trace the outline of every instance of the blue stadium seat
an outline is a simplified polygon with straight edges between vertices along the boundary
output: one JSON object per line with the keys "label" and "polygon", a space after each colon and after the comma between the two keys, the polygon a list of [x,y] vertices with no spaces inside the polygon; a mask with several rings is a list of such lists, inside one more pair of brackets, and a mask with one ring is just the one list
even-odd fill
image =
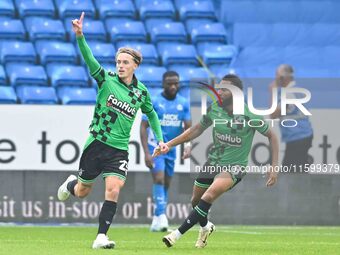
{"label": "blue stadium seat", "polygon": [[77,61],[77,57],[76,52],[74,46],[70,43],[63,42],[57,41],[37,41],[35,44],[38,55],[39,54],[41,63],[44,64],[51,62],[59,62],[76,63]]}
{"label": "blue stadium seat", "polygon": [[2,65],[0,65],[0,86],[5,85],[6,85],[7,81],[6,83],[7,80],[5,71]]}
{"label": "blue stadium seat", "polygon": [[75,19],[80,17],[82,11],[86,12],[85,13],[85,17],[90,18],[94,18],[95,16],[95,8],[92,2],[92,0],[55,0],[55,2],[58,12],[60,18],[72,17]]}
{"label": "blue stadium seat", "polygon": [[1,62],[4,63],[12,61],[17,62],[26,62],[35,63],[36,61],[37,55],[32,43],[31,42],[11,41],[3,41],[1,44]]}
{"label": "blue stadium seat", "polygon": [[104,19],[112,17],[121,18],[129,18],[134,19],[136,16],[136,11],[132,1],[130,0],[95,0],[95,3],[97,7],[99,14],[100,19]]}
{"label": "blue stadium seat", "polygon": [[[107,39],[107,35],[103,22],[99,20],[84,19],[83,26],[83,31],[86,37],[86,40],[97,40],[105,42]],[[75,33],[72,30],[72,23],[73,18],[65,18],[64,21],[65,29],[68,34],[71,41],[75,41],[76,39]]]}
{"label": "blue stadium seat", "polygon": [[52,0],[33,0],[35,1],[29,0],[15,0],[15,3],[18,10],[18,12],[21,18],[23,18],[29,16],[38,16],[51,17],[51,18],[55,17],[55,8]]}
{"label": "blue stadium seat", "polygon": [[17,97],[15,91],[13,87],[5,86],[0,86],[0,104],[16,104],[17,100]]}
{"label": "blue stadium seat", "polygon": [[208,65],[220,64],[224,64],[231,63],[233,60],[237,55],[237,48],[233,45],[215,45],[217,46],[210,45],[212,46],[206,48],[202,53],[201,57],[202,57],[204,63]]}
{"label": "blue stadium seat", "polygon": [[157,0],[153,0],[151,1],[142,1],[139,7],[139,11],[140,17],[143,21],[144,20],[148,18],[169,18],[174,19],[175,17],[175,9],[171,1],[167,0],[163,0],[161,1]]}
{"label": "blue stadium seat", "polygon": [[157,47],[158,47],[158,52],[161,57],[162,55],[162,61],[165,66],[176,64],[198,65],[197,55],[195,47],[193,45],[168,43],[159,43]]}
{"label": "blue stadium seat", "polygon": [[213,4],[210,0],[178,0],[180,1],[176,1],[176,6],[178,10],[180,19],[183,21],[190,18],[203,18],[216,19],[215,10]]}
{"label": "blue stadium seat", "polygon": [[43,17],[27,17],[29,18],[25,18],[25,25],[27,29],[29,36],[30,40],[33,41],[39,39],[46,39],[65,40],[66,38],[66,33],[63,25],[61,21]]}
{"label": "blue stadium seat", "polygon": [[147,88],[151,97],[153,97],[159,95],[163,90],[162,88],[150,87],[151,88]]}
{"label": "blue stadium seat", "polygon": [[4,0],[0,1],[0,16],[5,16],[14,17],[15,15],[15,8],[12,0]]}
{"label": "blue stadium seat", "polygon": [[147,19],[144,21],[146,29],[150,34],[150,32],[152,29],[154,27],[164,23],[174,22],[174,20],[170,18],[149,18],[151,19]]}
{"label": "blue stadium seat", "polygon": [[186,29],[190,35],[193,29],[198,27],[202,25],[205,25],[214,23],[214,21],[210,19],[201,18],[197,19],[188,19],[185,21]]}
{"label": "blue stadium seat", "polygon": [[232,23],[236,22],[247,23],[254,23],[258,22],[263,23],[271,23],[284,22],[297,23],[301,22],[310,23],[338,23],[340,19],[339,15],[337,15],[340,5],[339,1],[330,0],[322,1],[322,5],[320,5],[320,1],[307,0],[293,1],[295,0],[275,1],[264,1],[244,0],[240,1],[230,0],[222,0],[220,8],[220,16],[222,21],[226,23]]}
{"label": "blue stadium seat", "polygon": [[210,23],[212,24],[207,24],[201,25],[191,30],[191,37],[192,43],[205,42],[207,41],[212,42],[216,42],[227,43],[227,33],[222,23]]}
{"label": "blue stadium seat", "polygon": [[94,88],[64,87],[60,87],[62,88],[58,88],[58,95],[63,105],[92,105],[96,103],[96,89]]}
{"label": "blue stadium seat", "polygon": [[21,63],[10,63],[6,65],[6,71],[8,75],[10,82],[11,86],[28,85],[38,85],[47,86],[48,83],[47,76],[43,67],[38,65],[27,64]]}
{"label": "blue stadium seat", "polygon": [[117,43],[117,48],[124,47],[131,47],[135,49],[136,49],[142,53],[143,59],[142,64],[145,65],[145,64],[150,65],[158,65],[159,63],[158,54],[156,49],[154,45],[153,44],[149,44],[137,42],[126,42],[122,41]]}
{"label": "blue stadium seat", "polygon": [[287,46],[317,46],[340,45],[340,31],[337,24],[314,24],[282,23],[268,24],[264,23],[260,24],[235,23],[233,29],[233,43],[241,47],[254,46],[281,46],[279,47]]}
{"label": "blue stadium seat", "polygon": [[237,68],[244,68],[262,66],[272,66],[276,67],[281,64],[284,63],[284,52],[285,48],[271,47],[246,47],[240,51],[235,61],[232,66],[232,67]]}
{"label": "blue stadium seat", "polygon": [[[115,62],[110,62],[112,63],[104,63],[100,65],[104,68],[104,69],[108,71],[115,72],[116,70]],[[97,84],[95,80],[94,79],[95,83],[96,84]]]}
{"label": "blue stadium seat", "polygon": [[0,39],[14,39],[25,40],[26,36],[26,32],[21,20],[17,20],[8,18],[2,18],[4,19],[0,19]]}
{"label": "blue stadium seat", "polygon": [[[111,43],[106,43],[94,41],[87,41],[88,44],[94,56],[100,64],[109,63],[114,63],[115,59],[115,50],[116,52],[114,45]],[[79,55],[82,63],[85,64],[85,63],[82,57],[80,50],[78,46],[76,46],[78,55]]]}
{"label": "blue stadium seat", "polygon": [[47,73],[53,87],[62,86],[76,86],[80,87],[81,86],[86,87],[89,85],[88,81],[88,76],[86,71],[85,68],[81,66],[67,65],[52,64],[48,64],[46,68],[47,69]]}
{"label": "blue stadium seat", "polygon": [[186,33],[184,25],[180,22],[169,22],[167,23],[162,23],[157,25],[153,27],[149,30],[152,42],[155,43],[163,41],[173,41],[186,43],[187,41],[187,33]]}
{"label": "blue stadium seat", "polygon": [[207,83],[209,82],[209,75],[207,71],[202,67],[195,67],[187,66],[189,67],[183,66],[171,66],[168,70],[176,71],[179,75],[180,79],[180,86],[188,86],[191,84],[189,83],[194,83],[198,81],[201,81]]}
{"label": "blue stadium seat", "polygon": [[34,86],[21,86],[16,88],[18,98],[22,104],[56,104],[58,103],[58,99],[54,88],[50,87]]}
{"label": "blue stadium seat", "polygon": [[276,67],[283,63],[287,63],[292,65],[297,68],[302,67],[306,69],[311,68],[320,68],[327,69],[338,66],[340,65],[340,47],[336,46],[328,46],[326,47],[247,47],[242,50],[239,54],[232,66],[236,68],[246,68],[258,66],[264,67],[268,66],[272,66]]}
{"label": "blue stadium seat", "polygon": [[139,21],[128,20],[120,19],[116,19],[110,18],[106,20],[106,28],[107,30],[110,34],[111,41],[114,42],[124,40],[141,41],[146,42],[146,32],[143,23]]}
{"label": "blue stadium seat", "polygon": [[140,66],[136,71],[135,73],[138,80],[139,80],[149,88],[150,87],[162,87],[162,78],[163,74],[167,71],[164,67],[148,66]]}

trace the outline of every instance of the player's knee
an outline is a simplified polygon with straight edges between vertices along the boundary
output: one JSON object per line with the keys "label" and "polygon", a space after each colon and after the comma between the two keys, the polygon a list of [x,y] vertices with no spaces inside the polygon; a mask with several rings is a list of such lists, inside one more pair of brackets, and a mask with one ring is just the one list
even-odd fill
{"label": "player's knee", "polygon": [[76,194],[77,197],[80,198],[84,198],[89,194],[90,190],[89,189],[86,189],[82,190],[78,190],[78,192]]}
{"label": "player's knee", "polygon": [[164,177],[162,176],[156,176],[154,179],[154,184],[164,185]]}
{"label": "player's knee", "polygon": [[114,187],[112,188],[107,188],[105,192],[105,197],[110,199],[115,200],[118,198],[120,190],[118,187]]}

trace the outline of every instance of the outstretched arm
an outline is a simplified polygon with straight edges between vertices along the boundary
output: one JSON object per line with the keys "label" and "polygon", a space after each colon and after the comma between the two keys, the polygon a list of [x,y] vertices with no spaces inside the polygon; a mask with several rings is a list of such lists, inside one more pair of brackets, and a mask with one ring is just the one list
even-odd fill
{"label": "outstretched arm", "polygon": [[151,155],[149,151],[148,144],[147,139],[148,141],[148,136],[147,129],[149,126],[148,121],[143,120],[141,121],[140,132],[140,137],[142,146],[144,151],[145,159],[145,164],[148,168],[152,169],[153,167],[153,160]]}
{"label": "outstretched arm", "polygon": [[85,62],[89,68],[91,75],[92,76],[96,76],[96,75],[100,70],[100,65],[93,55],[91,51],[91,50],[86,42],[82,29],[83,25],[83,21],[85,14],[83,11],[79,19],[72,20],[72,28],[76,35],[78,47],[79,47],[82,55]]}

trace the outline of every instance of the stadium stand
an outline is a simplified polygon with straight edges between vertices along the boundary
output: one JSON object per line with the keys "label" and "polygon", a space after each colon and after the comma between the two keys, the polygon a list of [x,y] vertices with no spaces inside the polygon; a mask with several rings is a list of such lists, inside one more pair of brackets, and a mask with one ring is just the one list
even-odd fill
{"label": "stadium stand", "polygon": [[53,64],[48,64],[46,68],[47,70],[47,74],[50,80],[53,87],[62,86],[78,86],[87,87],[88,85],[88,77],[87,72],[84,67],[80,66],[68,65],[63,65],[55,64],[51,63]]}
{"label": "stadium stand", "polygon": [[146,86],[151,87],[156,87],[161,88],[162,86],[162,76],[165,71],[166,73],[166,68],[162,67],[152,66],[140,66],[136,71],[136,77],[146,85]]}
{"label": "stadium stand", "polygon": [[[95,87],[96,82],[89,77],[71,29],[71,20],[79,17],[81,11],[85,11],[84,32],[94,55],[104,67],[114,71],[115,67],[114,59],[116,50],[123,46],[129,46],[142,51],[144,61],[137,73],[137,77],[149,85],[152,93],[156,93],[161,85],[160,74],[169,69],[178,71],[182,77],[183,84],[187,84],[190,74],[196,75],[196,71],[208,68],[209,77],[221,77],[230,72],[238,74],[249,83],[254,79],[273,78],[277,66],[283,62],[294,66],[297,78],[339,78],[340,50],[340,34],[339,29],[340,17],[337,13],[340,3],[335,0],[324,0],[321,9],[319,1],[307,0],[262,1],[246,0],[237,1],[187,0],[81,0],[2,0],[0,4],[0,86],[49,86],[58,88],[57,96],[64,95],[58,91],[60,86],[76,86],[78,90],[86,89],[90,82]],[[70,104],[68,100],[57,100],[54,102]],[[67,70],[75,70],[73,76],[67,75]],[[18,103],[32,102],[19,98]],[[320,85],[314,84],[312,89],[318,89]],[[75,99],[71,104],[83,101]],[[79,97],[86,94],[77,93]]]}
{"label": "stadium stand", "polygon": [[160,0],[153,0],[149,1],[140,1],[139,8],[139,15],[142,20],[144,20],[150,18],[171,18],[171,19],[175,18],[175,9],[173,5],[172,1],[168,0],[158,1]]}
{"label": "stadium stand", "polygon": [[55,41],[50,41],[40,40],[42,41],[37,41],[35,44],[37,52],[40,58],[40,62],[45,65],[46,64],[50,62],[57,62],[76,63],[77,61],[77,57],[75,49],[72,43],[67,42]]}
{"label": "stadium stand", "polygon": [[3,66],[0,65],[0,86],[6,85],[7,81],[7,79],[5,71],[3,67]]}
{"label": "stadium stand", "polygon": [[35,85],[46,86],[48,85],[48,81],[47,76],[43,67],[44,66],[30,64],[26,63],[8,63],[6,66],[6,71],[8,75],[11,86],[28,85]]}
{"label": "stadium stand", "polygon": [[62,102],[62,104],[69,105],[80,104],[84,105],[91,104],[95,104],[96,98],[96,90],[93,88],[87,88],[67,87],[60,87],[62,88],[58,88],[58,93],[59,97]]}
{"label": "stadium stand", "polygon": [[17,102],[17,97],[15,91],[13,87],[4,86],[0,86],[0,104],[16,104]]}
{"label": "stadium stand", "polygon": [[62,22],[59,20],[50,19],[45,17],[27,17],[29,18],[25,18],[25,24],[27,31],[29,35],[29,40],[34,41],[40,39],[44,39],[65,40],[66,38],[66,33]]}
{"label": "stadium stand", "polygon": [[15,4],[17,8],[20,18],[24,18],[28,16],[40,16],[54,18],[55,16],[55,8],[52,0],[36,0],[32,1],[24,0],[15,0]]}
{"label": "stadium stand", "polygon": [[[84,34],[86,34],[86,40],[96,40],[106,42],[107,40],[107,33],[104,26],[103,22],[100,20],[95,20],[87,19],[89,20],[84,20],[83,27]],[[71,41],[74,42],[76,39],[75,34],[72,32],[72,28],[71,23],[73,18],[65,18],[64,23],[65,29]]]}
{"label": "stadium stand", "polygon": [[59,101],[58,100],[55,90],[51,87],[33,86],[26,86],[22,85],[24,86],[18,86],[16,90],[19,101],[24,104],[55,104]]}
{"label": "stadium stand", "polygon": [[[87,42],[93,54],[98,61],[102,64],[111,63],[113,62],[115,58],[115,54],[116,50],[113,44],[111,43],[102,42],[96,41],[90,41],[88,40]],[[86,65],[81,56],[81,54],[78,46],[76,44],[75,46],[76,50],[82,63],[86,66]]]}
{"label": "stadium stand", "polygon": [[14,17],[15,15],[15,9],[14,4],[12,0],[2,0],[4,1],[0,1],[0,15],[3,16]]}
{"label": "stadium stand", "polygon": [[100,19],[113,18],[111,17],[119,18],[123,18],[121,17],[133,19],[136,17],[136,11],[132,1],[130,0],[113,0],[115,1],[109,0],[95,0],[95,4],[97,8],[97,10],[99,14]]}
{"label": "stadium stand", "polygon": [[79,17],[79,15],[83,10],[86,14],[87,18],[94,18],[95,16],[96,10],[92,0],[54,0],[56,5],[58,14],[61,19],[65,18],[66,17]]}
{"label": "stadium stand", "polygon": [[123,41],[121,40],[141,41],[146,42],[146,32],[144,26],[144,25],[141,21],[129,20],[119,19],[113,18],[109,18],[107,19],[106,20],[106,28],[110,34],[110,38],[112,42]]}
{"label": "stadium stand", "polygon": [[8,18],[4,18],[0,20],[0,40],[7,39],[5,40],[12,39],[24,40],[26,36],[26,32],[21,20],[14,19]]}
{"label": "stadium stand", "polygon": [[23,62],[36,63],[37,55],[32,43],[31,42],[15,41],[3,41],[1,44],[1,62],[4,63],[13,62],[11,61],[18,62]]}

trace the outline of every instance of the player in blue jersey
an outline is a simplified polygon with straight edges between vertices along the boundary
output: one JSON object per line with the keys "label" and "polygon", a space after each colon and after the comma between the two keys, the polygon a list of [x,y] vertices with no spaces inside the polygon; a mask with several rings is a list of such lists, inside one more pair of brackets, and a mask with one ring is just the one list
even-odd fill
{"label": "player in blue jersey", "polygon": [[[285,127],[280,124],[281,139],[286,145],[282,166],[286,166],[292,172],[307,172],[309,167],[308,152],[312,145],[313,135],[313,130],[309,118],[302,113],[295,105],[287,105],[286,116],[281,116],[281,107],[279,106],[270,117],[274,119],[278,118],[282,119],[294,119],[297,124],[295,127]],[[294,77],[294,71],[292,66],[285,64],[281,64],[276,71],[276,77],[270,86],[270,92],[274,88],[278,88],[279,96],[281,93],[281,88],[293,88],[296,84]],[[293,92],[288,95],[292,98],[296,98],[299,96]],[[277,104],[280,105],[280,102]]]}
{"label": "player in blue jersey", "polygon": [[[168,221],[166,215],[166,209],[168,198],[168,191],[171,179],[174,173],[174,167],[176,156],[176,148],[174,148],[167,154],[153,159],[151,155],[155,147],[157,147],[157,141],[152,131],[149,126],[146,116],[143,116],[140,131],[141,140],[145,156],[145,164],[151,171],[153,179],[153,201],[155,205],[154,215],[150,230],[153,231],[166,231],[168,227]],[[177,94],[179,87],[179,75],[173,71],[168,71],[163,74],[163,91],[157,95],[153,95],[152,99],[154,108],[160,120],[164,141],[166,142],[176,137],[191,126],[191,121],[189,103],[185,98]],[[183,160],[184,159],[190,156],[190,142],[184,146]]]}

